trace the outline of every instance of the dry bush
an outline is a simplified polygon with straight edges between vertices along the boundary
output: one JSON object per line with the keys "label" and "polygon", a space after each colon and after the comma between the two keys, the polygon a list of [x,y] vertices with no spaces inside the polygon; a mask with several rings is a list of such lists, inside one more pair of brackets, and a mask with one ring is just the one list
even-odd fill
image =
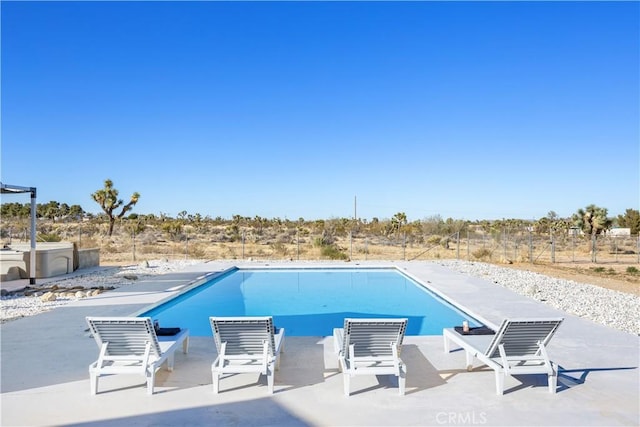
{"label": "dry bush", "polygon": [[491,257],[491,252],[489,249],[485,248],[475,250],[472,254],[475,260],[481,260],[485,261],[490,259]]}

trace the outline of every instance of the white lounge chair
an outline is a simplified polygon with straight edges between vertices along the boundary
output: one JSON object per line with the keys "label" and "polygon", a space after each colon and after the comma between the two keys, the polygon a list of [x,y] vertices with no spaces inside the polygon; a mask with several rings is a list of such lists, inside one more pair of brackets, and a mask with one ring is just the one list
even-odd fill
{"label": "white lounge chair", "polygon": [[495,371],[496,391],[498,395],[502,395],[504,391],[504,380],[505,376],[532,374],[546,374],[548,378],[548,388],[550,393],[555,393],[557,385],[557,367],[550,361],[546,350],[546,346],[553,336],[563,320],[562,318],[551,318],[547,319],[505,319],[495,335],[463,335],[450,328],[443,329],[444,349],[447,354],[450,349],[449,344],[451,340],[465,350],[467,370],[471,370],[473,366],[473,358],[475,357]]}
{"label": "white lounge chair", "polygon": [[210,317],[210,321],[218,354],[212,365],[213,390],[216,395],[219,391],[219,379],[223,374],[232,373],[260,373],[267,376],[268,392],[273,394],[274,386],[274,371],[279,368],[279,355],[283,347],[285,330],[281,328],[275,334],[272,317]]}
{"label": "white lounge chair", "polygon": [[408,319],[365,319],[345,318],[344,323],[344,328],[335,328],[333,332],[335,349],[338,356],[339,368],[343,375],[345,396],[350,396],[350,377],[357,375],[394,375],[398,377],[399,391],[400,396],[405,394],[405,387],[406,367],[400,357],[401,348],[407,325]]}
{"label": "white lounge chair", "polygon": [[166,361],[168,370],[172,372],[174,363],[174,353],[181,342],[184,354],[188,352],[189,330],[183,329],[174,336],[157,336],[150,317],[86,317],[90,330],[100,350],[99,359],[89,366],[91,389],[91,394],[96,394],[98,389],[98,380],[100,376],[118,374],[139,374],[146,378],[147,394],[153,394],[156,370]]}

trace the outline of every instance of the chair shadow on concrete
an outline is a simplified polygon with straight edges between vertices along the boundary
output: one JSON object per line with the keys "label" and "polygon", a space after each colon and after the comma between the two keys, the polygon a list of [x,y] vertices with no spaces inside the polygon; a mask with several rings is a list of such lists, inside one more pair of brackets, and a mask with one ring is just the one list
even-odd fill
{"label": "chair shadow on concrete", "polygon": [[[405,364],[407,369],[405,393],[407,395],[415,393],[446,384],[440,375],[439,371],[434,367],[424,355],[417,345],[409,344],[403,344],[400,356]],[[376,385],[360,388],[355,383],[350,395],[354,396],[380,389],[392,389],[397,390],[398,386],[398,378],[393,375],[375,375]],[[335,369],[331,369],[331,376],[342,376],[336,365]]]}
{"label": "chair shadow on concrete", "polygon": [[[557,393],[565,391],[585,383],[588,375],[594,372],[600,372],[638,369],[638,367],[589,368],[579,369],[566,369],[558,364],[558,374]],[[521,383],[506,390],[504,394],[508,394],[520,390],[533,387],[539,387],[546,388],[548,377],[544,374],[539,374],[535,375],[513,375],[513,377]],[[458,374],[467,375],[474,372],[480,372],[493,373],[494,371],[486,365],[475,366],[470,372],[466,368],[441,370],[439,372],[447,381]],[[457,349],[453,351],[458,351],[461,349]]]}
{"label": "chair shadow on concrete", "polygon": [[445,385],[446,381],[441,377],[440,373],[425,356],[418,346],[411,344],[404,344],[402,348],[401,358],[405,363],[407,367],[406,388],[406,394],[410,394],[415,393],[440,386]]}
{"label": "chair shadow on concrete", "polygon": [[571,369],[566,369],[559,365],[558,368],[558,392],[567,390],[583,384],[586,382],[587,378],[591,373],[598,372],[616,371],[623,370],[635,370],[639,367],[626,367],[604,368],[593,368]]}
{"label": "chair shadow on concrete", "polygon": [[[275,374],[275,389],[274,393],[284,392],[288,390],[305,387],[324,382],[325,378],[325,365],[324,360],[325,346],[323,337],[289,337],[285,339],[284,347],[280,355],[281,360],[279,369]],[[266,385],[266,376],[261,376],[260,381]]]}

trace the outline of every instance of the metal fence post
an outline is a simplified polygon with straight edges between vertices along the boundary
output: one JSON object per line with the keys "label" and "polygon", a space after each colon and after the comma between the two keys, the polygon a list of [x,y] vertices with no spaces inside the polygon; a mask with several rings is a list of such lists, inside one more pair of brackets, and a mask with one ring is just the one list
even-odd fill
{"label": "metal fence post", "polygon": [[350,260],[353,260],[353,235],[351,230],[349,234],[350,244]]}
{"label": "metal fence post", "polygon": [[503,228],[503,260],[506,261],[507,259],[507,243],[506,228]]}
{"label": "metal fence post", "polygon": [[460,258],[460,231],[456,232],[456,259],[459,260]]}
{"label": "metal fence post", "polygon": [[554,263],[555,263],[555,236],[552,232],[551,239],[551,262]]}
{"label": "metal fence post", "polygon": [[406,261],[406,232],[404,232],[403,235],[403,260]]}
{"label": "metal fence post", "polygon": [[367,260],[368,250],[368,238],[365,238],[365,261]]}

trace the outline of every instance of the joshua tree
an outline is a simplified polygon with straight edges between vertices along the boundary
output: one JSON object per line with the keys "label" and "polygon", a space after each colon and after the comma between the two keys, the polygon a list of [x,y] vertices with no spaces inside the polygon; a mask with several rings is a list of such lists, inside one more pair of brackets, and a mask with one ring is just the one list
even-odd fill
{"label": "joshua tree", "polygon": [[[109,225],[108,236],[112,236],[114,226],[116,219],[122,218],[126,212],[130,211],[140,198],[140,194],[135,191],[131,197],[130,202],[123,206],[123,200],[118,198],[118,191],[113,186],[113,182],[108,178],[104,183],[104,188],[90,195],[101,207],[108,217],[109,219]],[[122,206],[122,210],[118,215],[114,214],[114,210]]]}
{"label": "joshua tree", "polygon": [[391,219],[391,226],[392,232],[399,232],[401,228],[407,224],[407,217],[405,213],[403,212],[397,212]]}
{"label": "joshua tree", "polygon": [[605,230],[611,227],[613,221],[607,218],[608,209],[598,207],[592,204],[583,209],[579,209],[572,217],[573,223],[577,226],[588,236],[596,236],[600,234]]}

